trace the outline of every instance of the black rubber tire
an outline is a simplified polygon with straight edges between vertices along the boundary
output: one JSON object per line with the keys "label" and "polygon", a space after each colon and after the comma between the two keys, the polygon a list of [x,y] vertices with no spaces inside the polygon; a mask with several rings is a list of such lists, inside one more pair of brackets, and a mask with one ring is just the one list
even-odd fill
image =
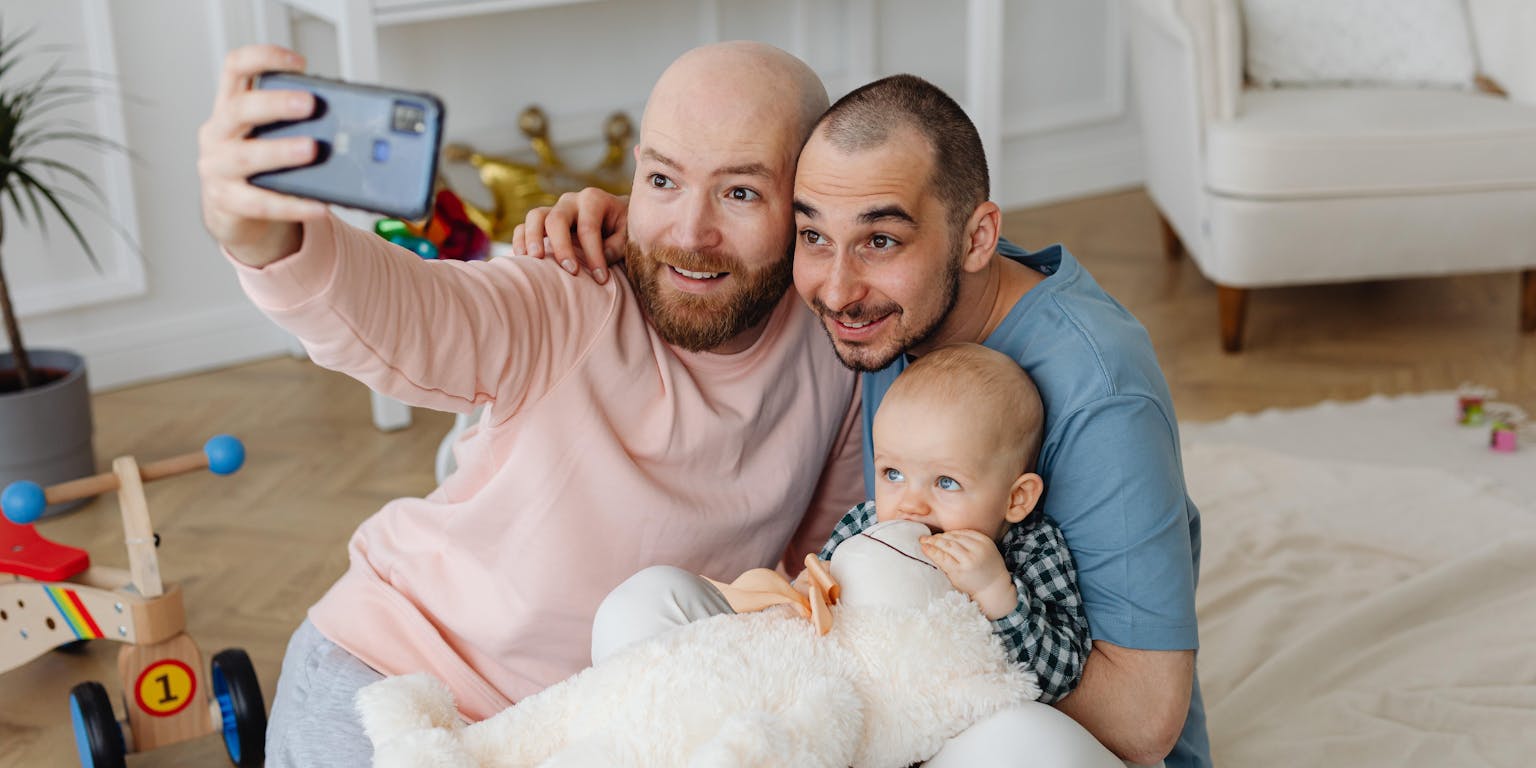
{"label": "black rubber tire", "polygon": [[71,689],[70,698],[81,764],[87,768],[126,768],[126,751],[121,728],[113,712],[111,701],[104,687],[99,683],[93,681],[79,684]]}
{"label": "black rubber tire", "polygon": [[211,665],[213,691],[225,719],[223,729],[227,753],[233,763],[241,768],[259,768],[263,765],[267,719],[263,695],[252,663],[243,649],[233,648],[221,651],[212,658]]}

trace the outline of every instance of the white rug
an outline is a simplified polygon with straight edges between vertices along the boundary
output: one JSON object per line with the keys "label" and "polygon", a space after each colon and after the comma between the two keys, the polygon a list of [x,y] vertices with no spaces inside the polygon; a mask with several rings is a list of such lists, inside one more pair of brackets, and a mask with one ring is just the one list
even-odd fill
{"label": "white rug", "polygon": [[1199,662],[1216,764],[1237,766],[1527,766],[1536,762],[1536,489],[1536,445],[1508,455],[1486,448],[1486,429],[1457,426],[1454,394],[1435,394],[1277,412],[1182,428],[1189,490],[1202,511],[1204,550],[1198,600],[1202,647]]}
{"label": "white rug", "polygon": [[1458,424],[1457,396],[1453,391],[1396,397],[1376,397],[1352,403],[1325,402],[1305,409],[1265,411],[1257,414],[1236,416],[1217,423],[1181,423],[1181,435],[1186,443],[1232,443],[1263,447],[1300,457],[1448,471],[1463,477],[1488,479],[1517,500],[1536,501],[1536,444],[1527,444],[1514,453],[1498,453],[1488,448],[1489,427],[1464,427]]}

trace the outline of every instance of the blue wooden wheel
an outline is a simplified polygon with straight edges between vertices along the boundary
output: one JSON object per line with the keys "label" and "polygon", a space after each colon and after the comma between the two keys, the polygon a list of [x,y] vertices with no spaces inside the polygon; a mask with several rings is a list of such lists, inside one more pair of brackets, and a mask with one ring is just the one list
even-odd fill
{"label": "blue wooden wheel", "polygon": [[211,684],[222,718],[221,729],[228,755],[233,764],[242,768],[259,768],[263,765],[267,721],[264,701],[254,669],[247,654],[242,649],[226,649],[213,656],[211,664]]}
{"label": "blue wooden wheel", "polygon": [[86,682],[75,686],[70,693],[70,707],[74,733],[81,764],[86,768],[126,768],[125,756],[126,751],[121,728],[114,716],[110,700],[104,687],[98,682]]}

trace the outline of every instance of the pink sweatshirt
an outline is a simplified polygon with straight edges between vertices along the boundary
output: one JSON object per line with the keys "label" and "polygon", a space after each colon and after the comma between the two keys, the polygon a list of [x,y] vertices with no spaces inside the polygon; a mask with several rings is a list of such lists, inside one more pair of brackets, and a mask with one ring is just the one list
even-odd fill
{"label": "pink sweatshirt", "polygon": [[394,499],[361,525],[350,542],[350,568],[308,614],[321,633],[384,674],[430,672],[450,685],[465,716],[479,720],[588,666],[591,623],[597,605],[612,588],[643,567],[665,563],[728,581],[749,568],[774,566],[787,552],[791,569],[821,546],[841,515],[863,499],[856,377],[838,362],[817,321],[791,291],[773,312],[760,341],[737,355],[694,353],[667,346],[646,322],[622,271],[605,286],[564,274],[550,261],[508,257],[484,263],[426,261],[335,219],[307,227],[301,251],[259,270],[235,263],[246,292],[263,311],[301,339],[314,360],[412,405],[462,412],[487,403],[484,417],[455,446],[459,470],[425,498]]}

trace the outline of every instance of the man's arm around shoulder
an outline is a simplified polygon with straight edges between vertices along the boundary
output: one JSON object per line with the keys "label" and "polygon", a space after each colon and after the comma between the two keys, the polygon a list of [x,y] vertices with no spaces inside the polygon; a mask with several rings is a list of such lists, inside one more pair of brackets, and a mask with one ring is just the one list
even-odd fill
{"label": "man's arm around shoulder", "polygon": [[[1094,639],[1078,689],[1057,705],[1121,758],[1142,764],[1157,764],[1179,743],[1193,691],[1196,612],[1194,601],[1196,570],[1189,502],[1178,457],[1176,429],[1170,412],[1153,396],[1129,394],[1103,397],[1066,416],[1047,483],[1051,490],[1050,508],[1073,552]],[[1118,478],[1114,483],[1103,482],[1106,475]]]}
{"label": "man's arm around shoulder", "polygon": [[1151,651],[1126,648],[1095,639],[1078,688],[1055,706],[1084,726],[1098,740],[1123,760],[1142,765],[1158,764],[1171,752],[1182,731],[1190,704],[1194,671],[1194,651]]}

